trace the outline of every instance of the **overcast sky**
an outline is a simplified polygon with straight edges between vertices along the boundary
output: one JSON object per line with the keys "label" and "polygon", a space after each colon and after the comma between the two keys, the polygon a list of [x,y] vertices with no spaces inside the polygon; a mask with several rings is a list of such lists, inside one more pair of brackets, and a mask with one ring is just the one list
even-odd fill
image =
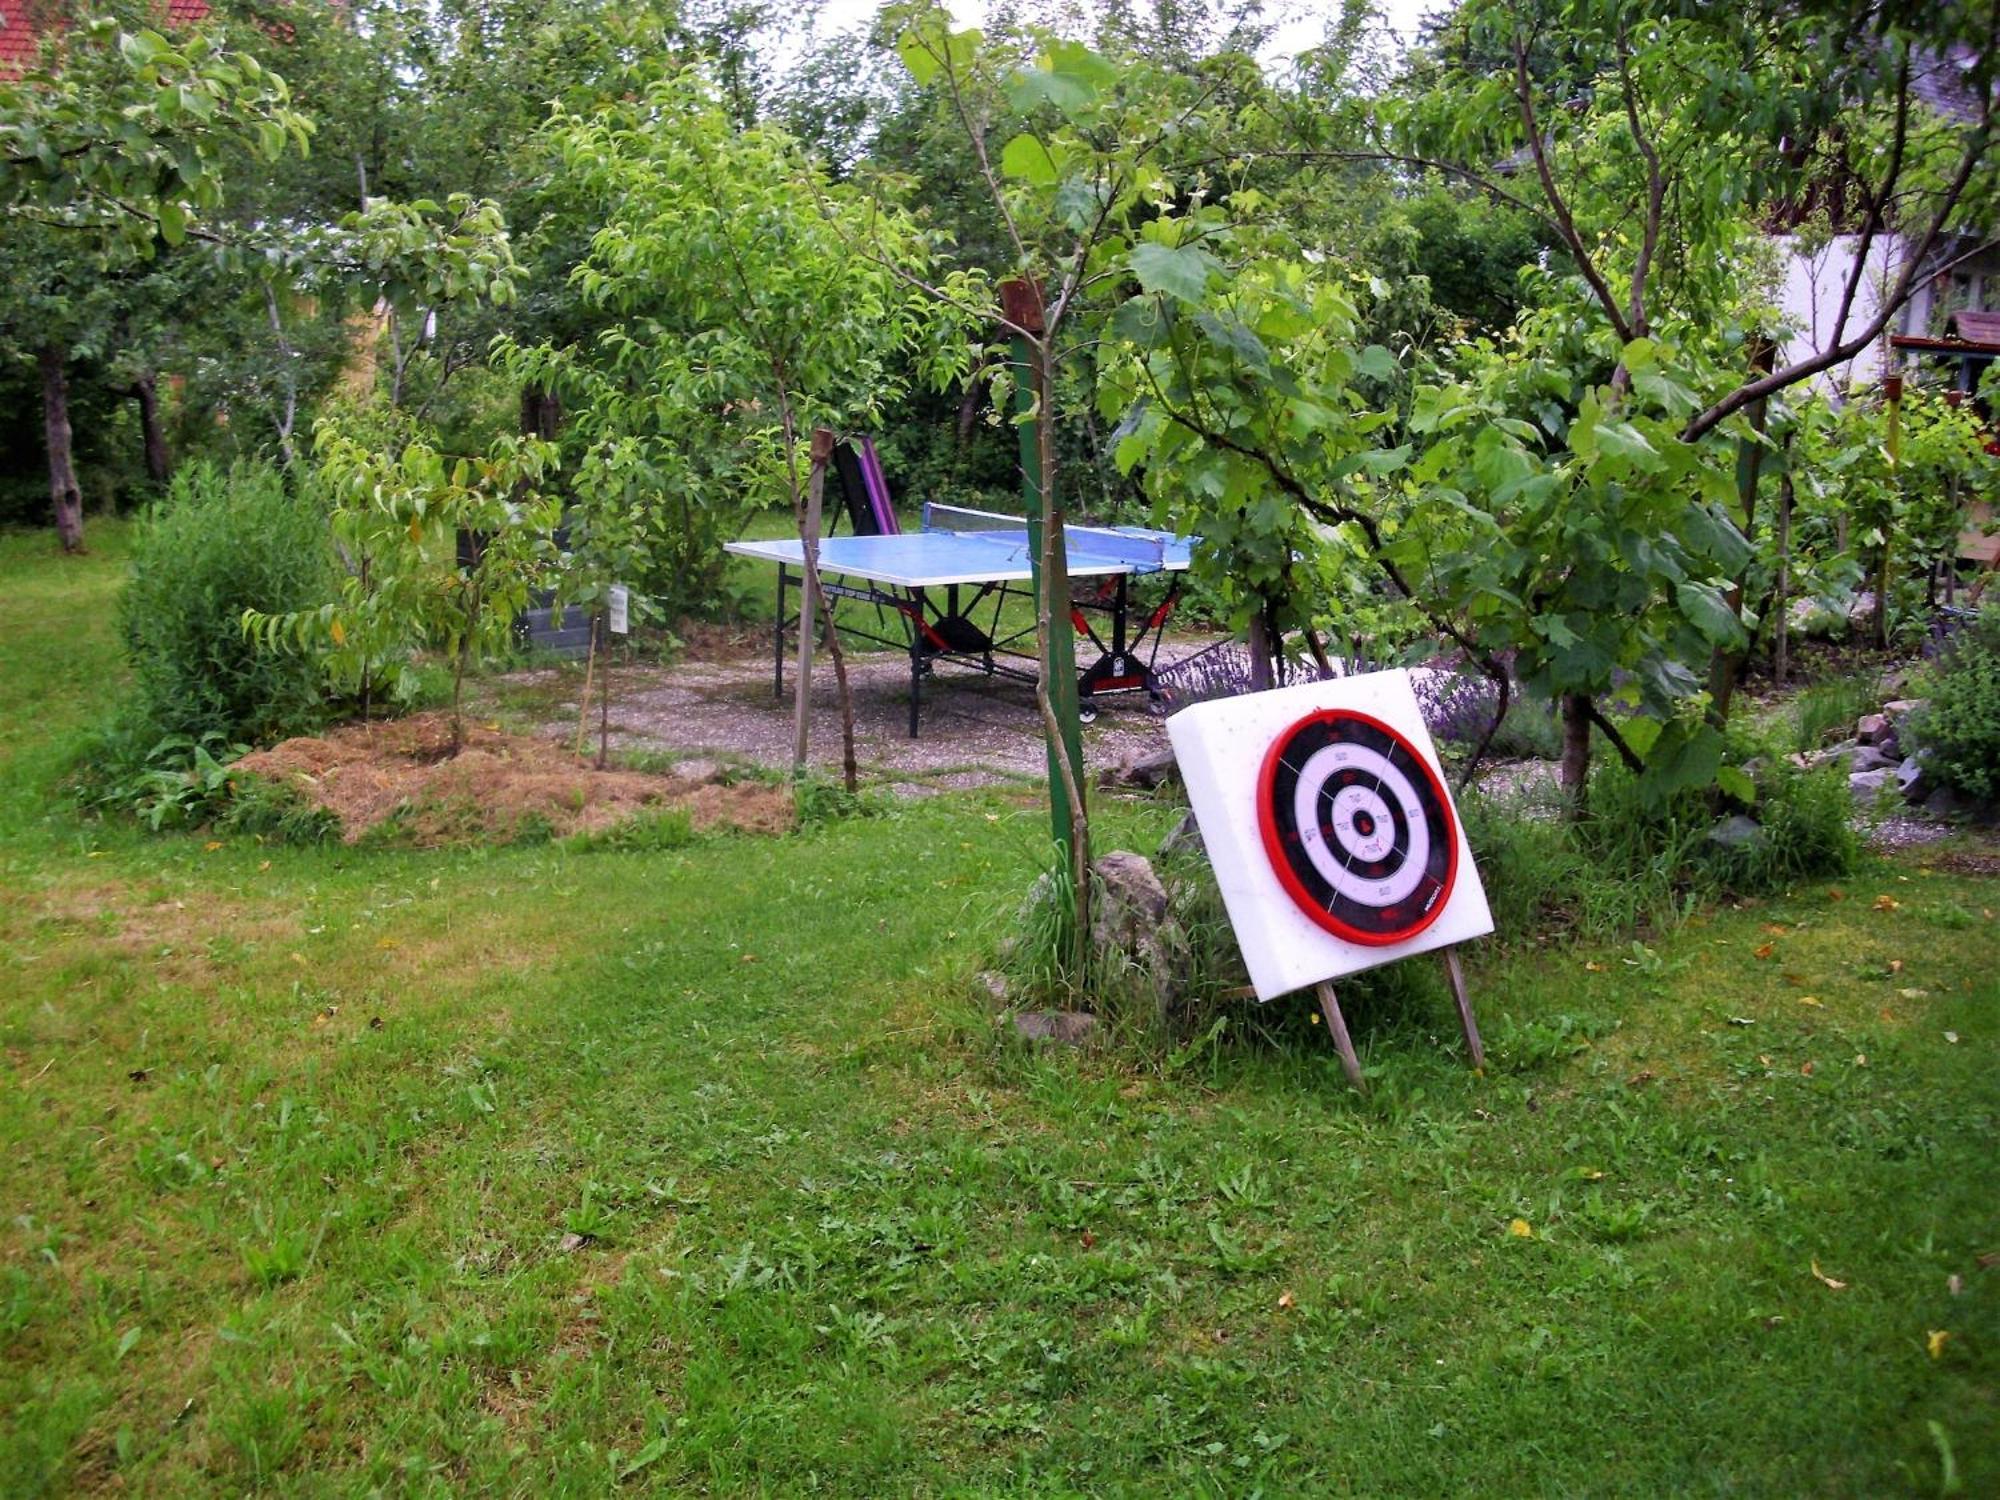
{"label": "overcast sky", "polygon": [[[1283,61],[1320,41],[1327,16],[1337,13],[1338,0],[1265,0],[1264,15],[1278,24],[1265,61]],[[824,0],[814,30],[823,38],[868,26],[879,7],[880,0]],[[1450,0],[1375,0],[1385,26],[1403,46],[1413,40],[1419,23],[1427,13],[1446,8]],[[983,25],[986,0],[950,0],[950,8],[962,25]]]}

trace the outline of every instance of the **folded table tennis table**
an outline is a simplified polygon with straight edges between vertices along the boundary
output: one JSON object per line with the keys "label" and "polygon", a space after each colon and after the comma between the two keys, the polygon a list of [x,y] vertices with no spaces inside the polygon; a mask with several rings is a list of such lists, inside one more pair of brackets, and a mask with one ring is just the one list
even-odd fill
{"label": "folded table tennis table", "polygon": [[[922,679],[943,662],[1031,683],[1038,679],[1036,656],[1018,645],[1034,635],[1033,625],[1009,630],[1000,617],[1008,597],[1032,598],[1032,570],[1026,525],[1023,518],[927,503],[919,532],[826,537],[817,547],[822,593],[829,600],[860,600],[900,619],[904,636],[896,639],[842,622],[849,635],[907,651],[910,664],[909,734],[918,736]],[[1190,565],[1193,540],[1141,526],[1094,527],[1072,524],[1065,527],[1067,569],[1072,580],[1096,580],[1086,595],[1071,600],[1071,624],[1098,652],[1078,676],[1079,701],[1088,717],[1092,698],[1107,693],[1144,690],[1158,703],[1161,691],[1153,669],[1160,634],[1178,598],[1179,580],[1134,628],[1129,583],[1134,576],[1184,573]],[[779,571],[774,643],[774,691],[782,697],[786,634],[797,618],[787,614],[787,590],[803,587],[804,544],[796,538],[727,543],[727,552],[775,563]],[[1106,618],[1108,639],[1090,623],[1091,613]]]}

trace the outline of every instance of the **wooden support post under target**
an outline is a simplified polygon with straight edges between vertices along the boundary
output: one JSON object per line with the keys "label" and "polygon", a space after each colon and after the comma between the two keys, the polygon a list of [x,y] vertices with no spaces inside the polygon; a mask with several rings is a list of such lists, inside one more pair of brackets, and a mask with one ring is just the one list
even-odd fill
{"label": "wooden support post under target", "polygon": [[1477,1071],[1484,1071],[1484,1048],[1473,1013],[1465,980],[1455,947],[1446,947],[1440,951],[1447,978],[1467,1045],[1472,1067]]}
{"label": "wooden support post under target", "polygon": [[1322,1015],[1338,1051],[1347,1076],[1357,1091],[1366,1092],[1366,1086],[1361,1066],[1337,1000],[1334,988],[1330,981],[1320,981],[1315,987]]}

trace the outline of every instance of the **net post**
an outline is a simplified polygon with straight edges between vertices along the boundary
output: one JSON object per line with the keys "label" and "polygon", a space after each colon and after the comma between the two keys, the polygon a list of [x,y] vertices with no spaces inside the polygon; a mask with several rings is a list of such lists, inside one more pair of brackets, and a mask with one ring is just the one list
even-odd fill
{"label": "net post", "polygon": [[[1049,621],[1040,667],[1061,737],[1060,745],[1052,738],[1047,746],[1052,832],[1066,866],[1076,837],[1060,768],[1063,755],[1075,772],[1079,798],[1085,795],[1074,637],[1068,626],[1068,577],[1062,508],[1041,466],[1038,426],[1047,417],[1049,394],[1040,390],[1040,368],[1033,340],[1017,332],[1011,340],[1015,403],[1032,585],[1038,617]],[[1015,278],[999,284],[1003,314],[1018,327],[1039,335],[1043,328],[1040,288],[1025,279]],[[1041,567],[1044,523],[1056,529],[1052,569]]]}

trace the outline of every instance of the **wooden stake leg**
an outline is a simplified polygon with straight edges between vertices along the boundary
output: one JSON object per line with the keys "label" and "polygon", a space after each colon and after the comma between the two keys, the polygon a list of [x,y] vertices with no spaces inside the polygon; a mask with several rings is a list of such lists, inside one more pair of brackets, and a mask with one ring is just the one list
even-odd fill
{"label": "wooden stake leg", "polygon": [[1485,1063],[1483,1045],[1475,1020],[1461,966],[1454,947],[1446,947],[1440,951],[1448,982],[1458,1013],[1473,1068],[1482,1071]]}
{"label": "wooden stake leg", "polygon": [[1323,1017],[1341,1058],[1344,1069],[1350,1081],[1357,1091],[1365,1092],[1366,1087],[1360,1063],[1331,983],[1322,980],[1315,987]]}

